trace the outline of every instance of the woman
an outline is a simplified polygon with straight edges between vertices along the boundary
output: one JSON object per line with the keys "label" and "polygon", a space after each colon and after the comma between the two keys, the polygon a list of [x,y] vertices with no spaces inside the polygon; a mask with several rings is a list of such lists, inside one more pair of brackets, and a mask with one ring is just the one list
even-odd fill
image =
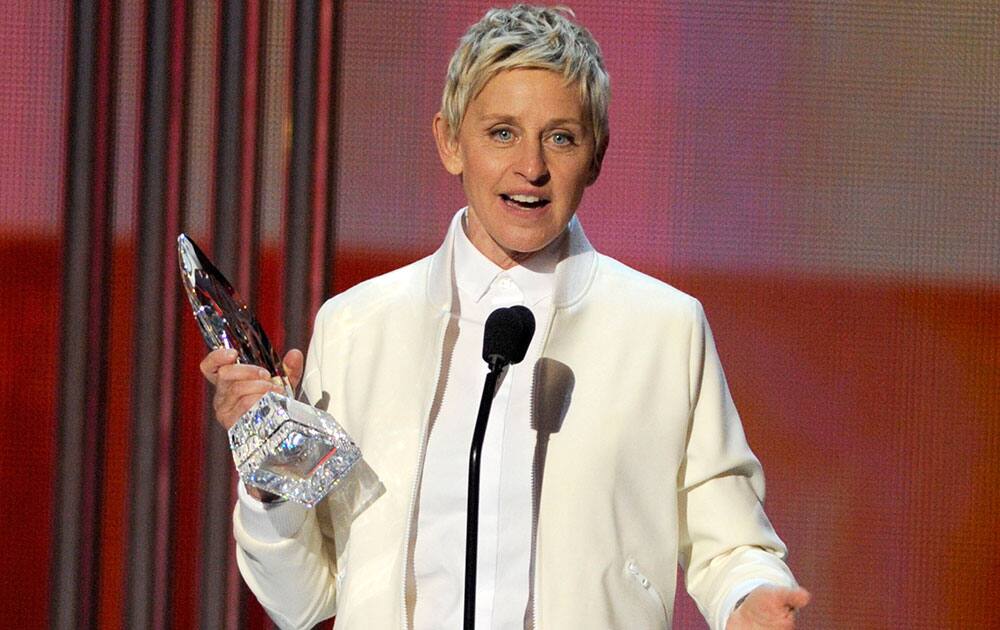
{"label": "woman", "polygon": [[[486,365],[479,359],[485,317],[494,307],[524,304],[533,310],[539,327],[523,362],[509,370],[497,391],[483,453],[477,605],[478,627],[605,628],[670,627],[677,562],[684,567],[687,587],[712,628],[794,627],[794,611],[809,601],[781,559],[786,551],[762,512],[763,480],[759,464],[746,444],[701,307],[687,295],[593,251],[574,215],[587,186],[597,180],[608,141],[607,112],[610,85],[598,47],[588,32],[555,10],[521,6],[490,11],[464,35],[449,67],[441,110],[433,120],[433,133],[444,168],[460,178],[469,205],[456,214],[444,242],[434,255],[353,288],[326,303],[317,317],[303,381],[310,400],[329,400],[329,410],[353,436],[385,486],[385,494],[357,515],[266,500],[254,489],[243,489],[233,517],[238,561],[246,581],[279,626],[304,628],[336,613],[338,628],[459,627],[462,611],[466,469],[472,422]],[[216,387],[215,406],[219,421],[227,428],[271,386],[268,375],[217,350],[201,366]],[[286,359],[291,375],[302,374],[302,354],[292,350]]]}

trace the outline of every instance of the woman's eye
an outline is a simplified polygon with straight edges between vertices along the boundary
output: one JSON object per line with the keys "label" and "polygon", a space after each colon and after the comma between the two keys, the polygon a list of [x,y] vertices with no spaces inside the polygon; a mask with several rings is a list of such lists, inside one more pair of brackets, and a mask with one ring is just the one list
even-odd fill
{"label": "woman's eye", "polygon": [[504,128],[493,130],[492,134],[495,139],[504,142],[510,142],[513,138],[513,134],[511,130]]}
{"label": "woman's eye", "polygon": [[565,133],[561,132],[556,132],[551,137],[553,143],[558,146],[566,146],[572,144],[574,139],[570,134]]}

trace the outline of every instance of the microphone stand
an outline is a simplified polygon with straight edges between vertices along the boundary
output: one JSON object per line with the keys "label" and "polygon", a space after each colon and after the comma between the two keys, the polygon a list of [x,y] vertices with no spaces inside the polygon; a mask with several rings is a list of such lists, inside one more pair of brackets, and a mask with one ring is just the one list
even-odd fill
{"label": "microphone stand", "polygon": [[464,616],[464,630],[475,630],[475,605],[477,560],[480,454],[490,411],[495,393],[497,380],[507,364],[499,360],[490,362],[490,371],[486,376],[470,450],[468,481],[465,581]]}
{"label": "microphone stand", "polygon": [[529,309],[521,305],[495,309],[486,320],[484,328],[483,358],[489,366],[489,372],[486,377],[470,450],[467,503],[466,556],[465,577],[464,630],[474,630],[475,622],[476,572],[477,564],[479,487],[480,455],[486,427],[498,380],[504,369],[510,364],[515,364],[523,360],[535,330],[534,317]]}

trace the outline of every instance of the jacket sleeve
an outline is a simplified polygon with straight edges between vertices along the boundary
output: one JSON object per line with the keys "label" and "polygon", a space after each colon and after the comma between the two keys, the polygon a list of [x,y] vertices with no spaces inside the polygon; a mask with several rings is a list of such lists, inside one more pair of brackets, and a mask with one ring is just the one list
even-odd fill
{"label": "jacket sleeve", "polygon": [[312,628],[317,622],[335,615],[335,567],[318,523],[315,511],[291,502],[284,502],[273,505],[264,504],[247,495],[241,484],[240,498],[234,511],[234,535],[236,539],[236,558],[240,572],[248,586],[279,628]]}
{"label": "jacket sleeve", "polygon": [[[292,502],[265,504],[249,496],[240,483],[239,496],[233,515],[233,528],[236,541],[236,557],[241,576],[279,628],[311,628],[318,622],[336,614],[336,580],[337,572],[332,529],[321,525],[319,516],[326,515],[326,501],[311,509]],[[320,381],[322,317],[317,317],[305,369],[303,386],[310,401],[315,402],[323,387]]]}
{"label": "jacket sleeve", "polygon": [[795,585],[794,578],[784,562],[786,547],[775,533],[763,510],[764,482],[761,466],[747,444],[740,420],[730,395],[709,327],[700,304],[696,302],[691,339],[690,372],[690,426],[684,461],[679,477],[679,552],[687,589],[712,628],[723,630],[738,599],[760,584]]}

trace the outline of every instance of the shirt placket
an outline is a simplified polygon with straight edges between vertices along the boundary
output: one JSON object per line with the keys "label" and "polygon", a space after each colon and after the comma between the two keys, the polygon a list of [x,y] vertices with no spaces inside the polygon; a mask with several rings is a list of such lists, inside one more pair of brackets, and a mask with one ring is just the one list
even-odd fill
{"label": "shirt placket", "polygon": [[[488,500],[480,502],[480,520],[479,557],[484,560],[477,575],[478,591],[489,596],[477,598],[485,610],[480,618],[489,620],[484,627],[495,627],[494,623],[498,574],[503,561],[502,532],[502,516],[504,512],[502,489],[507,456],[505,434],[509,431],[511,398],[515,379],[512,365],[503,379],[494,399],[483,452],[484,472],[480,495]],[[495,279],[482,302],[488,311],[524,302],[524,295],[515,282],[504,273]]]}

